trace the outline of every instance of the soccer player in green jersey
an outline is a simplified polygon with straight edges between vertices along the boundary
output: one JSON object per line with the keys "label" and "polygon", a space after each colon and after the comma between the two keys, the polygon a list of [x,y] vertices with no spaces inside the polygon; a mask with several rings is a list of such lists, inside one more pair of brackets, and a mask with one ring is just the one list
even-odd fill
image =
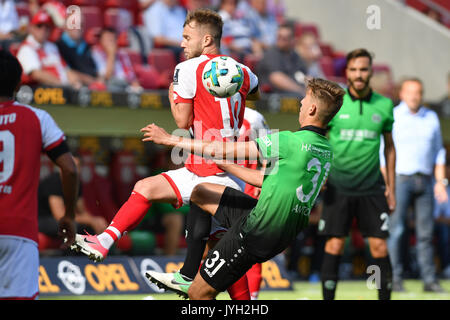
{"label": "soccer player in green jersey", "polygon": [[224,236],[209,253],[199,272],[190,286],[188,292],[190,299],[214,299],[219,292],[223,291],[240,278],[256,263],[267,261],[284,250],[295,238],[301,229],[308,224],[310,211],[320,190],[328,175],[333,157],[330,145],[325,135],[328,123],[341,107],[345,91],[335,83],[320,79],[312,79],[308,83],[306,96],[301,100],[299,116],[300,130],[296,132],[284,131],[276,133],[248,142],[213,142],[187,139],[170,135],[162,129],[153,124],[142,129],[144,136],[143,140],[183,149],[216,159],[236,159],[241,157],[255,159],[259,156],[276,162],[269,172],[264,173],[232,164],[223,165],[229,172],[248,183],[262,188],[259,201],[241,192],[215,184],[205,183],[196,186],[191,196],[191,201],[207,212],[213,215],[228,230]]}
{"label": "soccer player in green jersey", "polygon": [[[338,277],[338,268],[344,248],[345,237],[347,237],[354,218],[356,218],[358,228],[364,238],[368,238],[373,264],[379,267],[379,299],[389,299],[391,291],[392,271],[387,248],[388,226],[389,214],[395,209],[395,150],[391,134],[393,121],[393,104],[391,100],[373,91],[369,85],[372,72],[372,57],[366,49],[356,49],[348,54],[346,71],[348,86],[342,107],[329,124],[329,139],[334,155],[326,190],[324,194],[324,205],[322,215],[318,226],[319,234],[328,237],[325,247],[325,252],[322,263],[321,274],[323,297],[326,300],[334,299]],[[382,134],[385,142],[386,172],[386,184],[380,170],[380,138]]]}

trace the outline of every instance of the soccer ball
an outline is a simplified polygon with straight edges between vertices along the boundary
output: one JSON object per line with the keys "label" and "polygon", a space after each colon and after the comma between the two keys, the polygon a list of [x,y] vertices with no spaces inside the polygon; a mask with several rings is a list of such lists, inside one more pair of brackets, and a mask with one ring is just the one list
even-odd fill
{"label": "soccer ball", "polygon": [[240,89],[243,83],[244,75],[242,68],[235,60],[230,57],[224,56],[220,56],[212,59],[204,66],[202,77],[203,84],[206,90],[214,96],[221,98],[229,97],[237,93]]}

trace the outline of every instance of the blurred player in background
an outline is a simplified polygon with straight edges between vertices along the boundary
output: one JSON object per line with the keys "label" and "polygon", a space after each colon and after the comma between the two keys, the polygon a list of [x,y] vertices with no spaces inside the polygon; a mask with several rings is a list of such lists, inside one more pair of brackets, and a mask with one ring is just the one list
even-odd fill
{"label": "blurred player in background", "polygon": [[[197,185],[192,193],[191,200],[217,219],[228,230],[209,254],[188,291],[190,299],[213,299],[243,275],[256,263],[267,261],[284,250],[295,238],[300,230],[308,224],[309,213],[322,186],[328,175],[333,155],[330,144],[325,136],[327,124],[341,107],[345,91],[336,84],[322,79],[314,79],[308,82],[306,97],[301,100],[298,120],[301,126],[300,130],[296,132],[285,131],[265,136],[249,142],[229,142],[221,143],[188,139],[170,135],[162,129],[153,124],[142,129],[145,140],[173,147],[177,147],[218,159],[231,159],[243,156],[250,160],[259,157],[266,159],[276,159],[276,165],[271,172],[250,169],[236,164],[222,164],[222,168],[239,178],[261,188],[261,194],[259,200],[246,195],[242,192],[223,186],[206,183]],[[150,276],[156,272],[149,271]]]}
{"label": "blurred player in background", "polygon": [[[216,98],[204,89],[201,79],[203,68],[208,61],[220,54],[220,43],[223,23],[219,15],[211,10],[200,9],[189,12],[184,25],[182,46],[187,60],[177,65],[174,74],[174,81],[169,90],[169,98],[174,119],[180,129],[191,129],[195,138],[202,139],[206,134],[220,140],[233,139],[239,135],[239,129],[242,125],[246,99],[258,98],[258,78],[246,67],[242,65],[244,76],[244,82],[239,92],[230,98]],[[77,235],[74,247],[97,261],[103,260],[111,247],[123,234],[137,226],[154,201],[172,203],[176,208],[189,203],[192,190],[199,182],[210,182],[232,187],[239,190],[239,185],[226,173],[219,169],[214,162],[205,160],[197,155],[189,155],[184,167],[140,180],[136,184],[131,195],[114,217],[112,222],[104,232],[99,235]],[[189,243],[196,239],[201,239],[200,244],[190,251],[191,256],[187,261],[197,261],[203,254],[211,227],[211,217],[205,214],[193,204],[186,220],[187,227],[195,225],[194,231],[187,234],[185,242]],[[178,282],[192,280],[198,270],[198,266],[187,264],[176,274]]]}
{"label": "blurred player in background", "polygon": [[[348,54],[346,72],[348,87],[342,107],[329,124],[329,138],[335,154],[324,196],[324,205],[322,215],[318,226],[319,234],[327,237],[321,271],[323,298],[327,300],[334,299],[338,278],[338,270],[345,243],[354,217],[363,236],[368,238],[371,254],[374,259],[374,264],[380,268],[381,273],[379,293],[379,299],[390,299],[392,276],[392,270],[387,248],[386,239],[389,234],[389,215],[395,208],[395,150],[391,134],[393,122],[393,104],[391,100],[373,91],[369,84],[372,73],[372,56],[366,49],[356,49]],[[386,185],[381,174],[379,155],[381,134],[385,140],[386,174]]]}
{"label": "blurred player in background", "polygon": [[65,140],[64,134],[46,111],[17,103],[14,99],[15,94],[19,88],[22,71],[19,61],[8,52],[0,50],[0,222],[0,299],[34,299],[38,297],[39,289],[38,218],[38,190],[41,152],[45,151],[55,164],[61,169],[65,210],[63,217],[59,221],[59,231],[66,239],[66,245],[72,242],[75,236],[74,221],[74,212],[78,188],[77,171],[76,166]]}

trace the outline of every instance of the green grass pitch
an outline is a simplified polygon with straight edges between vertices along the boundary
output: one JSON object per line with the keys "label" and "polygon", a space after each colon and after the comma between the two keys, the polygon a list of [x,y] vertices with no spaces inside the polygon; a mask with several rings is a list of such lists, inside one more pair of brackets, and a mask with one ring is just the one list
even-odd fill
{"label": "green grass pitch", "polygon": [[[322,300],[320,283],[298,282],[294,282],[294,291],[261,291],[259,300]],[[404,285],[407,292],[402,293],[392,292],[392,300],[450,300],[450,280],[441,281],[441,285],[447,290],[447,293],[427,293],[423,292],[423,283],[419,280],[406,280]],[[164,294],[138,295],[94,295],[46,297],[40,297],[40,300],[146,300],[182,300],[178,295],[171,293],[162,293]],[[339,281],[336,295],[336,300],[377,300],[377,291],[368,289],[365,281]],[[221,293],[217,298],[220,300],[229,300],[228,293]]]}

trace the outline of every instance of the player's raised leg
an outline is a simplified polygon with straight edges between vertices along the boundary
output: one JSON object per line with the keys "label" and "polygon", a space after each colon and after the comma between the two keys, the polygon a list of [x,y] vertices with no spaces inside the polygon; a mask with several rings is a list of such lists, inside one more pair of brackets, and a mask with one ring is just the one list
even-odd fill
{"label": "player's raised leg", "polygon": [[210,300],[215,299],[219,292],[206,282],[198,272],[193,282],[188,291],[189,298],[192,300]]}
{"label": "player's raised leg", "polygon": [[165,289],[173,291],[186,298],[189,287],[198,271],[206,244],[206,241],[210,233],[211,227],[211,215],[214,215],[219,205],[221,197],[226,187],[226,186],[210,183],[202,183],[194,186],[191,196],[191,201],[194,210],[191,210],[187,218],[187,235],[186,239],[188,246],[186,257],[183,266],[178,272],[172,273],[163,273],[154,271],[150,271],[146,273],[147,278],[152,282]]}
{"label": "player's raised leg", "polygon": [[111,246],[127,231],[134,229],[142,220],[154,201],[161,201],[175,204],[179,200],[175,191],[167,179],[162,175],[157,175],[140,180],[136,183],[130,196],[115,215],[111,223],[104,232],[98,235],[83,235],[77,234],[71,249],[85,253],[91,259],[95,261],[101,261],[106,257]]}

